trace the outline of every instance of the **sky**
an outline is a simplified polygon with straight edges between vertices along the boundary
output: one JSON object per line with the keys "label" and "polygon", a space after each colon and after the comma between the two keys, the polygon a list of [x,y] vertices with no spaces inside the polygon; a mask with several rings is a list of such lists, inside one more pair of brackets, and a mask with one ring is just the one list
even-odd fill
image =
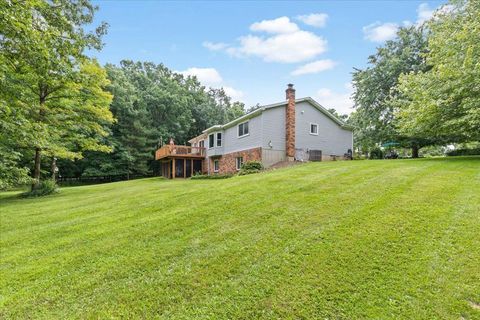
{"label": "sky", "polygon": [[247,107],[284,101],[286,85],[291,82],[295,85],[297,98],[310,96],[327,108],[334,108],[341,113],[351,113],[351,74],[354,68],[366,68],[368,56],[374,53],[376,48],[395,36],[395,31],[401,26],[423,23],[444,1],[261,1],[206,1],[93,1],[99,8],[93,25],[105,20],[109,25],[108,33],[103,39],[105,46],[101,51],[90,53],[103,64],[110,63],[118,64],[123,59],[160,63],[177,72],[190,75],[196,75],[203,85],[217,88],[222,87],[236,101],[244,102]]}

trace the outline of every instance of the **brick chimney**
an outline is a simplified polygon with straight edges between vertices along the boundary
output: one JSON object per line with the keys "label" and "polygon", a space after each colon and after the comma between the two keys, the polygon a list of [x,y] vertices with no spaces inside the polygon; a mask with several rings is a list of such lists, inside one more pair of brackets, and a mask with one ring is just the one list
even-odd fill
{"label": "brick chimney", "polygon": [[295,89],[293,88],[293,84],[288,84],[288,88],[286,90],[286,98],[287,102],[286,111],[286,128],[285,126],[286,132],[286,157],[287,161],[293,161],[295,154]]}

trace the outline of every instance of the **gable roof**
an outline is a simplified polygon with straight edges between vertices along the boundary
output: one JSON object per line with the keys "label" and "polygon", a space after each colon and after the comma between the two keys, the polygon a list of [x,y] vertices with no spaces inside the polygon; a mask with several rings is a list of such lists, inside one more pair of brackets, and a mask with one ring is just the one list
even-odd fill
{"label": "gable roof", "polygon": [[[255,110],[238,118],[223,125],[215,125],[203,131],[203,134],[209,133],[214,131],[223,130],[233,126],[241,122],[260,115],[264,111],[270,109],[287,105],[287,101],[283,101],[278,103],[262,106]],[[308,102],[318,110],[324,114],[338,125],[344,129],[352,131],[354,127],[352,127],[332,114],[326,109],[312,98],[310,97],[303,98],[295,99],[295,103]]]}

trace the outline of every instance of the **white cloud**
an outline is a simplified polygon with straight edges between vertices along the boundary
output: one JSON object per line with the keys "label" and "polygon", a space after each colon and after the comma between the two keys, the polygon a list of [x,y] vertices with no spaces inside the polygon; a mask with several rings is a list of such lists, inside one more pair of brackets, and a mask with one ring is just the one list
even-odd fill
{"label": "white cloud", "polygon": [[238,38],[238,45],[228,45],[224,43],[220,43],[204,42],[203,45],[211,50],[222,50],[234,57],[243,58],[252,56],[260,58],[268,62],[295,63],[310,60],[327,50],[327,41],[322,37],[308,31],[300,30],[296,24],[290,21],[289,17],[280,17],[280,18],[253,23],[249,29],[256,32],[260,31],[270,33],[270,35],[261,35],[249,34]]}
{"label": "white cloud", "polygon": [[416,20],[417,25],[420,25],[427,21],[431,19],[436,15],[446,14],[452,11],[454,7],[451,5],[447,4],[433,9],[431,8],[430,7],[428,3],[422,3],[418,6],[417,11],[417,22]]}
{"label": "white cloud", "polygon": [[315,98],[322,106],[328,109],[333,108],[340,114],[350,114],[353,110],[353,106],[354,104],[351,96],[353,92],[353,86],[349,83],[345,83],[345,90],[342,92],[337,92],[332,90],[328,88],[322,88],[318,90]]}
{"label": "white cloud", "polygon": [[268,62],[294,63],[309,60],[326,51],[328,42],[321,37],[306,31],[299,31],[291,33],[280,34],[270,37],[263,37],[248,35],[240,38],[240,47],[231,47],[226,51],[237,57],[250,56],[257,56]]}
{"label": "white cloud", "polygon": [[288,17],[283,16],[272,20],[264,20],[260,22],[256,22],[251,25],[250,28],[251,31],[263,31],[269,33],[281,34],[286,33],[290,33],[295,32],[299,30],[298,26],[294,23],[290,21]]}
{"label": "white cloud", "polygon": [[228,86],[223,86],[223,88],[226,94],[231,97],[233,101],[237,101],[243,98],[244,94],[242,91],[238,90]]}
{"label": "white cloud", "polygon": [[319,13],[315,14],[303,15],[297,16],[297,19],[308,25],[316,27],[324,27],[326,24],[328,17],[328,15],[324,13]]}
{"label": "white cloud", "polygon": [[[374,23],[364,27],[363,26],[364,38],[373,42],[383,42],[395,38],[397,32],[400,26],[399,24],[390,22],[388,23],[382,23],[378,21]],[[431,19],[438,14],[444,14],[449,12],[453,9],[453,5],[444,5],[437,8],[430,8],[429,3],[421,3],[417,8],[417,19],[415,23],[408,20],[402,22],[403,26],[408,27],[415,25],[415,26],[419,26]]]}
{"label": "white cloud", "polygon": [[428,4],[429,3],[422,3],[418,6],[417,11],[417,24],[421,24],[430,19],[433,15],[435,11],[435,9],[431,9]]}
{"label": "white cloud", "polygon": [[223,87],[225,93],[229,96],[235,101],[237,101],[243,97],[244,93],[241,91],[225,85],[222,77],[218,71],[214,68],[203,68],[193,67],[183,71],[174,71],[177,73],[182,74],[185,76],[196,76],[199,82],[203,85],[207,87],[211,87],[218,88]]}
{"label": "white cloud", "polygon": [[196,76],[199,81],[204,85],[208,86],[212,86],[220,84],[223,80],[221,76],[218,71],[214,68],[201,68],[193,67],[183,71],[176,72],[182,74],[186,76]]}
{"label": "white cloud", "polygon": [[381,42],[395,38],[397,32],[399,28],[399,25],[395,23],[384,23],[376,22],[367,26],[363,27],[364,37],[368,40],[374,42]]}
{"label": "white cloud", "polygon": [[328,70],[333,69],[337,64],[336,62],[329,59],[324,59],[326,60],[318,60],[304,65],[299,67],[292,72],[291,74],[296,76],[300,75],[317,73]]}
{"label": "white cloud", "polygon": [[217,51],[222,50],[228,47],[228,45],[224,43],[220,42],[218,43],[214,43],[206,41],[202,43],[202,45],[212,51]]}

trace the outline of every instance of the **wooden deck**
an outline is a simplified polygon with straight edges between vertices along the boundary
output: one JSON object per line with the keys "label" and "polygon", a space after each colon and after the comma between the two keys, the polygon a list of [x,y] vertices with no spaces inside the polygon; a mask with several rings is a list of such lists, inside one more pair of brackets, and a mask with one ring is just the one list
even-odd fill
{"label": "wooden deck", "polygon": [[179,145],[165,145],[156,151],[155,155],[155,159],[160,160],[166,158],[186,158],[203,159],[205,158],[206,150],[204,147],[195,147]]}

